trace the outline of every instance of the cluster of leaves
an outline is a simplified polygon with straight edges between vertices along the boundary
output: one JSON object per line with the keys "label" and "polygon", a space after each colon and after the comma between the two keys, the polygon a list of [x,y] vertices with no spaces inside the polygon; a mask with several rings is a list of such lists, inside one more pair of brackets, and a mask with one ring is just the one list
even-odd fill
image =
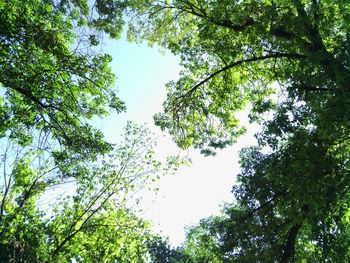
{"label": "cluster of leaves", "polygon": [[[124,140],[105,156],[95,161],[80,164],[83,171],[76,179],[71,177],[61,178],[54,175],[60,169],[50,160],[50,156],[46,159],[37,151],[9,143],[1,164],[3,168],[0,219],[0,261],[12,260],[18,262],[25,260],[32,262],[71,262],[72,258],[79,262],[134,262],[146,258],[149,250],[148,242],[152,237],[149,224],[139,219],[130,208],[131,195],[164,174],[169,174],[179,163],[177,159],[171,158],[163,163],[155,160],[154,142],[150,137],[147,129],[135,125],[127,124]],[[10,155],[15,151],[12,147],[18,147],[16,156]],[[67,194],[62,194],[63,189],[69,190]],[[55,193],[55,189],[61,193]]]}
{"label": "cluster of leaves", "polygon": [[105,116],[112,110],[120,112],[125,110],[125,105],[116,95],[114,88],[115,77],[109,65],[111,58],[108,54],[97,53],[93,48],[106,33],[111,37],[118,38],[122,28],[122,11],[125,5],[122,1],[108,0],[97,0],[93,2],[85,0],[34,0],[30,1],[16,0],[10,1],[0,0],[0,144],[1,148],[0,209],[0,262],[102,262],[136,262],[148,260],[148,242],[152,235],[149,224],[138,218],[130,207],[131,194],[163,175],[178,165],[178,159],[174,157],[162,163],[155,159],[154,144],[147,129],[130,124],[126,128],[124,141],[119,145],[112,145],[105,140],[101,131],[91,125],[92,118]]}
{"label": "cluster of leaves", "polygon": [[[106,54],[95,54],[85,36],[79,30],[88,34],[90,24],[86,25],[79,24],[77,20],[83,15],[88,16],[89,12],[85,6],[84,1],[59,1],[55,4],[51,1],[0,1],[0,81],[1,93],[0,106],[1,118],[0,133],[1,137],[10,137],[23,146],[27,145],[33,140],[32,127],[38,132],[48,134],[49,138],[59,143],[64,149],[64,153],[57,151],[55,156],[61,163],[67,155],[74,155],[78,158],[91,158],[100,153],[106,153],[111,147],[104,141],[101,132],[93,128],[88,122],[93,116],[105,116],[112,108],[119,112],[125,109],[123,102],[116,96],[113,86],[115,77],[108,65],[111,60],[110,56]],[[89,31],[104,30],[104,27],[100,26]],[[118,36],[116,31],[113,36]],[[93,17],[91,23],[95,23]]]}
{"label": "cluster of leaves", "polygon": [[168,98],[164,105],[165,113],[156,116],[156,122],[171,133],[180,146],[185,147],[193,145],[202,149],[211,149],[220,148],[232,143],[242,131],[235,113],[242,109],[250,108],[254,116],[272,108],[274,104],[270,95],[276,92],[277,84],[282,88],[301,95],[305,93],[317,98],[322,93],[333,90],[335,85],[344,91],[348,82],[348,48],[346,44],[348,39],[348,8],[342,1],[333,2],[307,3],[300,1],[234,1],[176,0],[170,1],[131,1],[137,13],[129,28],[129,39],[147,40],[165,47],[181,57],[184,69],[179,80],[168,84]]}
{"label": "cluster of leaves", "polygon": [[156,123],[171,134],[180,147],[194,146],[209,154],[234,142],[244,129],[239,123],[236,114],[243,110],[249,110],[250,121],[262,124],[262,132],[257,135],[259,146],[243,150],[241,158],[242,171],[233,190],[236,200],[234,204],[225,209],[222,216],[209,218],[191,229],[183,249],[190,258],[188,262],[341,262],[349,261],[349,190],[350,96],[349,92],[350,74],[349,26],[350,8],[348,1],[287,0],[267,1],[154,0],[144,1],[131,0],[130,12],[136,14],[130,26],[129,37],[133,40],[148,40],[151,44],[156,43],[180,56],[184,69],[178,81],[169,83],[167,99],[164,103],[164,112],[155,116]]}

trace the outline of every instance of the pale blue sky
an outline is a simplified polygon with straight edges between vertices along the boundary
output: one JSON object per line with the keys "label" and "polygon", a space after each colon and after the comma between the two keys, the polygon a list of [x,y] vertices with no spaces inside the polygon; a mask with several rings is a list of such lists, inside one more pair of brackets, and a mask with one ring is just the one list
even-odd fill
{"label": "pale blue sky", "polygon": [[[219,213],[221,204],[225,201],[229,201],[233,199],[231,191],[236,175],[239,171],[238,160],[238,151],[242,146],[252,142],[252,134],[249,134],[240,140],[238,145],[222,151],[215,157],[202,157],[198,151],[192,150],[188,151],[193,163],[191,167],[183,167],[175,175],[164,177],[157,183],[160,189],[157,197],[145,193],[143,205],[146,209],[142,216],[153,221],[155,230],[169,237],[171,242],[175,245],[179,245],[184,239],[184,227],[196,223],[202,218]],[[139,45],[122,40],[118,41],[107,40],[101,50],[113,56],[112,68],[117,75],[117,85],[120,97],[126,102],[127,112],[119,115],[114,114],[106,119],[101,120],[100,125],[109,140],[117,142],[123,128],[128,120],[141,124],[147,122],[158,135],[161,131],[153,125],[152,116],[162,110],[162,102],[166,99],[165,83],[177,79],[180,68],[179,59],[167,52],[161,54],[157,48],[151,48],[144,44]],[[160,152],[166,154],[179,152],[169,138],[164,138],[159,141],[158,145]]]}
{"label": "pale blue sky", "polygon": [[144,44],[141,45],[128,42],[124,39],[119,41],[107,40],[102,47],[102,51],[112,55],[113,59],[112,68],[117,77],[116,85],[118,89],[118,94],[126,104],[128,112],[117,115],[112,115],[104,124],[111,125],[110,120],[114,120],[113,126],[105,129],[106,135],[109,139],[113,139],[115,135],[119,135],[127,120],[140,123],[146,122],[153,123],[152,117],[155,113],[161,111],[162,107],[162,102],[166,99],[165,84],[173,79],[177,79],[180,68],[178,58],[168,53],[162,55],[157,48],[151,48]]}

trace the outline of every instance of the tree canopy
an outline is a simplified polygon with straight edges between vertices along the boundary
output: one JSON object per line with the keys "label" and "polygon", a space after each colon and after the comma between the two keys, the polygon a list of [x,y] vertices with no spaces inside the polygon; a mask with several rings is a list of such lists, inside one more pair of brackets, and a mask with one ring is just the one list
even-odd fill
{"label": "tree canopy", "polygon": [[[350,225],[349,168],[350,101],[349,90],[350,77],[349,38],[350,5],[348,1],[294,0],[233,1],[191,0],[108,0],[8,1],[0,0],[0,135],[3,148],[1,165],[2,171],[0,199],[0,232],[1,260],[67,262],[73,259],[79,262],[132,262],[144,260],[179,262],[342,262],[350,260],[349,229]],[[128,16],[130,40],[148,42],[170,50],[181,58],[183,68],[179,80],[167,84],[168,95],[163,112],[155,116],[156,124],[168,131],[181,148],[197,147],[206,155],[232,144],[245,130],[238,117],[242,111],[249,112],[249,120],[261,124],[257,146],[244,149],[241,154],[241,172],[233,189],[236,201],[226,206],[222,215],[208,218],[189,229],[184,247],[172,249],[163,238],[150,234],[146,223],[138,218],[126,205],[128,194],[178,163],[176,158],[163,166],[155,160],[149,137],[143,129],[128,125],[124,144],[117,146],[106,142],[102,133],[91,125],[92,118],[107,115],[111,109],[122,112],[126,108],[113,89],[115,77],[109,66],[111,56],[97,52],[94,47],[105,34],[118,39],[123,25],[123,13]],[[39,202],[59,184],[70,184],[72,193],[65,195],[46,212],[40,210]]]}
{"label": "tree canopy", "polygon": [[[64,148],[64,153],[58,150],[53,152],[58,161],[62,162],[69,155],[74,155],[80,158],[93,157],[98,153],[106,153],[109,148],[108,144],[104,141],[101,132],[93,128],[88,121],[95,116],[105,116],[111,108],[119,112],[125,109],[123,102],[117,97],[113,86],[115,78],[108,64],[111,60],[110,55],[94,52],[93,46],[97,40],[97,36],[105,31],[118,38],[121,28],[121,15],[113,12],[113,17],[105,17],[104,10],[97,4],[95,10],[89,8],[86,1],[19,1],[0,1],[0,19],[1,25],[0,50],[1,118],[0,136],[9,136],[25,147],[33,140],[34,133],[46,133],[49,139],[54,141]],[[109,29],[107,22],[113,24],[113,31]]]}
{"label": "tree canopy", "polygon": [[[151,139],[148,130],[130,123],[126,128],[124,138],[120,145],[115,145],[108,155],[93,162],[88,162],[89,168],[78,178],[60,178],[55,176],[54,171],[58,167],[53,167],[51,162],[38,152],[31,149],[18,149],[14,161],[12,155],[6,155],[14,151],[13,147],[19,147],[9,143],[1,163],[3,169],[0,218],[0,260],[19,262],[26,260],[30,262],[70,262],[74,259],[78,262],[134,262],[138,260],[146,260],[149,250],[147,243],[153,236],[149,223],[137,217],[131,206],[132,194],[141,189],[164,174],[170,173],[177,165],[178,160],[171,158],[163,163],[156,160],[154,151],[155,141]],[[69,193],[63,193],[64,189],[69,189]]]}
{"label": "tree canopy", "polygon": [[134,262],[147,259],[149,255],[147,243],[153,236],[149,223],[139,218],[131,206],[132,194],[154,181],[162,174],[169,173],[178,163],[178,158],[170,158],[162,163],[155,158],[154,146],[155,142],[147,129],[129,123],[126,128],[124,140],[118,146],[107,142],[102,133],[92,125],[93,118],[106,116],[113,110],[120,112],[125,110],[125,105],[117,96],[114,86],[115,76],[110,67],[111,56],[97,51],[95,47],[106,34],[118,39],[123,25],[121,10],[124,4],[118,1],[95,0],[95,2],[70,0],[54,1],[49,0],[15,1],[0,0],[0,145],[1,149],[0,210],[0,262],[102,262]]}
{"label": "tree canopy", "polygon": [[343,262],[350,259],[348,237],[350,205],[349,192],[349,88],[350,82],[349,31],[350,7],[348,1],[286,0],[268,1],[225,1],[191,0],[151,1],[131,1],[131,13],[136,15],[130,24],[129,39],[138,41],[147,40],[151,44],[156,43],[180,56],[183,68],[180,79],[168,84],[168,96],[164,104],[164,112],[155,116],[156,123],[171,134],[180,147],[197,147],[205,154],[214,154],[215,150],[232,144],[244,130],[238,119],[238,113],[248,110],[250,122],[259,122],[263,130],[257,135],[258,146],[242,150],[241,158],[242,170],[233,189],[236,201],[226,209],[221,217],[209,218],[190,230],[184,249],[188,249],[193,262],[289,262]]}
{"label": "tree canopy", "polygon": [[[333,96],[331,94],[345,92],[349,82],[348,33],[349,7],[345,1],[232,1],[181,0],[177,1],[132,1],[136,14],[129,30],[129,39],[146,40],[169,49],[180,56],[184,69],[179,80],[168,84],[168,98],[164,105],[165,113],[157,116],[156,121],[162,127],[168,129],[180,146],[187,147],[193,145],[204,150],[222,147],[233,142],[242,131],[235,113],[243,109],[250,109],[252,113],[261,113],[272,108],[275,101],[271,101],[271,95],[280,90],[290,99],[306,101],[309,107],[318,112],[322,110],[323,114],[327,114],[328,104],[334,118],[342,118],[334,113],[333,106],[335,97],[339,99],[345,96]],[[319,105],[321,101],[327,101],[326,105]]]}

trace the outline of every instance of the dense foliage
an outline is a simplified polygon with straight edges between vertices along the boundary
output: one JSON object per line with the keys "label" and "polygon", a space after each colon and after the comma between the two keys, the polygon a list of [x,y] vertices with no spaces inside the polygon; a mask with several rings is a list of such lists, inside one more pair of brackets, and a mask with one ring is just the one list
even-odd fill
{"label": "dense foliage", "polygon": [[[2,137],[7,136],[17,141],[20,145],[25,146],[29,144],[37,133],[46,133],[49,139],[59,143],[64,151],[54,150],[55,158],[61,162],[66,160],[68,155],[74,155],[78,158],[94,157],[99,153],[106,153],[110,147],[103,139],[101,132],[93,128],[87,121],[94,116],[104,116],[112,109],[123,111],[125,106],[116,95],[113,86],[115,77],[108,65],[111,60],[110,55],[94,53],[92,47],[97,40],[96,34],[105,27],[95,27],[95,23],[104,22],[100,9],[89,21],[84,17],[90,17],[90,10],[83,1],[2,1],[0,3],[0,73],[1,95],[0,103],[1,119],[0,133]],[[111,23],[120,23],[120,15],[115,19],[111,19]],[[121,24],[118,31],[114,32],[114,36],[118,36]]]}
{"label": "dense foliage", "polygon": [[250,121],[262,124],[262,132],[257,134],[258,146],[242,150],[241,159],[242,170],[233,189],[237,201],[225,210],[222,216],[206,219],[190,230],[184,249],[190,256],[190,262],[345,262],[350,260],[349,220],[350,210],[349,188],[350,98],[350,58],[349,54],[350,26],[350,6],[348,1],[289,0],[263,1],[214,1],[204,0],[138,1],[131,1],[130,12],[136,15],[130,25],[129,38],[135,40],[144,40],[161,45],[181,57],[184,69],[179,80],[168,84],[168,97],[164,105],[165,111],[154,118],[160,127],[168,130],[180,147],[194,146],[201,149],[204,154],[213,154],[215,150],[231,144],[244,130],[237,117],[242,110],[248,110]]}
{"label": "dense foliage", "polygon": [[[345,262],[350,260],[350,198],[349,194],[350,74],[349,40],[350,36],[350,6],[348,1],[294,0],[257,1],[167,0],[98,0],[94,1],[78,0],[10,1],[0,0],[0,133],[2,146],[0,204],[0,261],[68,262],[73,259],[79,262],[133,262],[149,260],[156,262]],[[100,131],[93,128],[90,121],[93,117],[107,115],[111,109],[121,112],[126,108],[113,89],[114,75],[109,68],[110,56],[95,52],[94,47],[105,33],[117,39],[123,26],[122,15],[124,10],[129,16],[129,39],[139,41],[146,40],[170,50],[181,57],[183,68],[179,81],[168,83],[168,97],[164,105],[164,112],[155,117],[156,123],[171,134],[181,148],[197,147],[205,154],[214,154],[215,150],[231,145],[244,130],[238,118],[240,112],[247,109],[251,121],[260,123],[262,127],[257,146],[245,149],[241,153],[242,170],[233,189],[236,202],[226,206],[221,216],[207,218],[189,229],[187,240],[182,248],[172,249],[163,238],[151,235],[146,224],[125,207],[130,193],[178,163],[173,159],[164,166],[155,160],[149,137],[143,129],[131,125],[127,126],[125,142],[119,146],[108,144]],[[50,197],[56,185],[69,184],[70,193],[64,194],[44,210],[42,202]]]}
{"label": "dense foliage", "polygon": [[152,236],[149,224],[137,217],[132,208],[131,195],[177,165],[177,158],[169,159],[163,164],[155,159],[154,144],[147,129],[128,124],[123,142],[118,145],[109,144],[104,138],[102,132],[94,128],[91,123],[94,117],[103,117],[113,110],[120,112],[126,110],[123,102],[117,97],[113,86],[115,77],[109,66],[111,59],[109,55],[96,52],[94,47],[105,34],[117,39],[123,24],[121,14],[122,3],[115,1],[96,0],[94,4],[88,1],[64,0],[53,1],[49,0],[13,1],[0,0],[0,144],[1,148],[0,209],[0,262],[96,262],[136,262],[146,260],[149,255],[147,243]]}

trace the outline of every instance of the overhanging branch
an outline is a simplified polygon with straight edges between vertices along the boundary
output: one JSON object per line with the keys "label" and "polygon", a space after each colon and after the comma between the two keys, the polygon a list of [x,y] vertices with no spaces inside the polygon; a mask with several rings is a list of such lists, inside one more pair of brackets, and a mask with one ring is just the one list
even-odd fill
{"label": "overhanging branch", "polygon": [[233,63],[229,64],[222,68],[212,73],[206,78],[195,85],[185,94],[178,97],[178,99],[190,95],[194,92],[201,86],[208,82],[210,80],[223,72],[224,72],[233,68],[240,65],[252,62],[256,62],[266,60],[277,58],[299,59],[303,59],[307,57],[305,56],[300,54],[294,53],[272,53],[274,54],[270,54],[263,56],[258,57],[254,56],[250,58],[233,62]]}

